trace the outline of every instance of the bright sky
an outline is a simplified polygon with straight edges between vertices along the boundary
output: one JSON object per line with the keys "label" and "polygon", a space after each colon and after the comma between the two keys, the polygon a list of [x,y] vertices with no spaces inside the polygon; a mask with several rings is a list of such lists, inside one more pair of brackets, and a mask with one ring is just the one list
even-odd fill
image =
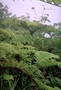
{"label": "bright sky", "polygon": [[44,7],[52,10],[45,10],[44,14],[45,12],[45,14],[49,14],[49,19],[51,22],[51,24],[61,22],[61,8],[56,6],[50,5],[51,4],[42,3],[41,1],[35,0],[23,0],[25,1],[21,0],[15,0],[15,2],[12,1],[14,0],[0,0],[1,3],[2,1],[4,5],[8,5],[9,9],[9,12],[12,12],[13,15],[16,14],[16,16],[21,16],[22,15],[26,16],[26,12],[28,12],[30,15],[31,20],[34,20],[35,18],[34,19],[35,15],[32,9],[30,8],[35,7],[36,12],[38,16],[41,16],[42,15],[43,7],[42,5],[46,6]]}

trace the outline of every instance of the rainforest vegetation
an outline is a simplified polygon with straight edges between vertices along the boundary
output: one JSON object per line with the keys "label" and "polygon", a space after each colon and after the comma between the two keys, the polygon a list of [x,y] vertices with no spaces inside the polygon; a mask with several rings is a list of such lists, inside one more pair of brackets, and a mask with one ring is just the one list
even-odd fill
{"label": "rainforest vegetation", "polygon": [[[61,90],[61,23],[54,24],[54,26],[49,25],[49,26],[45,24],[45,25],[35,20],[33,21],[28,20],[30,19],[24,18],[23,18],[19,20],[17,17],[13,16],[12,15],[12,14],[8,12],[8,7],[3,5],[4,4],[0,3],[0,90]],[[54,28],[58,25],[60,27],[56,28]]]}

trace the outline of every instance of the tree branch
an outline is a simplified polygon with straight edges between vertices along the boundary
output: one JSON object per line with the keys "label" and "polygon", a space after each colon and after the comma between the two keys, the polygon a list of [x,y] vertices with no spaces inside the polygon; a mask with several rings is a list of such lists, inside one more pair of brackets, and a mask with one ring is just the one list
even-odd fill
{"label": "tree branch", "polygon": [[[39,0],[39,1],[52,5],[59,7],[61,7],[61,4],[60,6],[58,5],[54,2],[54,4],[43,0]],[[53,1],[54,0],[52,0],[52,1]]]}

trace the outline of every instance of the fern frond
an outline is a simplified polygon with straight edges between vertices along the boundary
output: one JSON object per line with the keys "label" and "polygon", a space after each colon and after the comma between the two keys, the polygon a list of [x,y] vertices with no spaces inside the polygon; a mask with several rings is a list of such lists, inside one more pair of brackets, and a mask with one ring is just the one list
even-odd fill
{"label": "fern frond", "polygon": [[35,81],[39,87],[40,90],[42,89],[43,90],[56,90],[54,88],[46,85],[36,78],[34,78]]}
{"label": "fern frond", "polygon": [[58,65],[58,61],[55,60],[58,59],[59,61],[59,57],[56,55],[43,51],[39,51],[35,53],[35,56],[37,61],[36,65],[38,65],[38,67],[46,67],[56,65]]}

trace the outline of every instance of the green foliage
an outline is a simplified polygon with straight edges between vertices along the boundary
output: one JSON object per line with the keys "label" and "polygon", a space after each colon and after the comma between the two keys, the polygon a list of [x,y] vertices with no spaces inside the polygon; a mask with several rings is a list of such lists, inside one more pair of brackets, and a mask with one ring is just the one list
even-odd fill
{"label": "green foliage", "polygon": [[21,43],[25,45],[28,44],[32,44],[33,42],[32,36],[30,35],[24,35],[26,36],[22,35],[18,35],[12,39],[12,43],[19,44]]}
{"label": "green foliage", "polygon": [[39,89],[46,90],[55,90],[55,89],[42,83],[41,81],[36,78],[33,80],[35,80],[39,87]]}
{"label": "green foliage", "polygon": [[20,21],[14,18],[6,18],[6,19],[2,21],[2,26],[8,28],[9,28],[17,30],[18,29],[20,25]]}
{"label": "green foliage", "polygon": [[[47,3],[52,4],[53,1],[54,5],[59,6],[60,3],[61,5],[61,0],[56,1],[58,0],[46,0]],[[43,0],[39,0],[44,2],[46,1]],[[61,7],[61,6],[60,5],[60,7]]]}
{"label": "green foliage", "polygon": [[8,6],[6,6],[8,5],[4,6],[1,1],[0,4],[0,27],[2,27],[2,21],[9,17],[9,16],[12,14],[8,12]]}
{"label": "green foliage", "polygon": [[[7,43],[0,43],[0,63],[1,61],[0,65],[2,66],[6,66],[6,65],[10,66],[11,64],[13,67],[16,62],[13,61],[16,61],[15,56],[15,55],[19,53],[15,50],[14,46]],[[12,64],[12,62],[13,62],[13,63]]]}
{"label": "green foliage", "polygon": [[12,31],[8,28],[6,29],[0,28],[0,42],[3,41],[9,42],[14,36],[15,38],[15,35],[13,31]]}
{"label": "green foliage", "polygon": [[46,67],[54,65],[57,65],[57,61],[54,59],[58,59],[59,61],[59,57],[53,54],[47,52],[41,51],[36,52],[36,55],[35,55],[37,59],[37,65],[40,67]]}
{"label": "green foliage", "polygon": [[8,74],[3,74],[3,76],[2,77],[6,80],[13,80],[13,76]]}
{"label": "green foliage", "polygon": [[[58,29],[56,29],[51,26],[43,25],[35,21],[31,22],[27,20],[20,20],[12,18],[8,18],[3,21],[2,22],[2,28],[0,28],[0,71],[0,86],[1,90],[5,88],[7,90],[35,90],[60,90],[61,86],[61,59],[60,61],[61,55],[61,51],[60,53],[61,47],[61,41],[58,33],[61,31]],[[46,33],[50,35],[50,36],[48,39],[45,35]],[[2,83],[4,84],[2,87]]]}

